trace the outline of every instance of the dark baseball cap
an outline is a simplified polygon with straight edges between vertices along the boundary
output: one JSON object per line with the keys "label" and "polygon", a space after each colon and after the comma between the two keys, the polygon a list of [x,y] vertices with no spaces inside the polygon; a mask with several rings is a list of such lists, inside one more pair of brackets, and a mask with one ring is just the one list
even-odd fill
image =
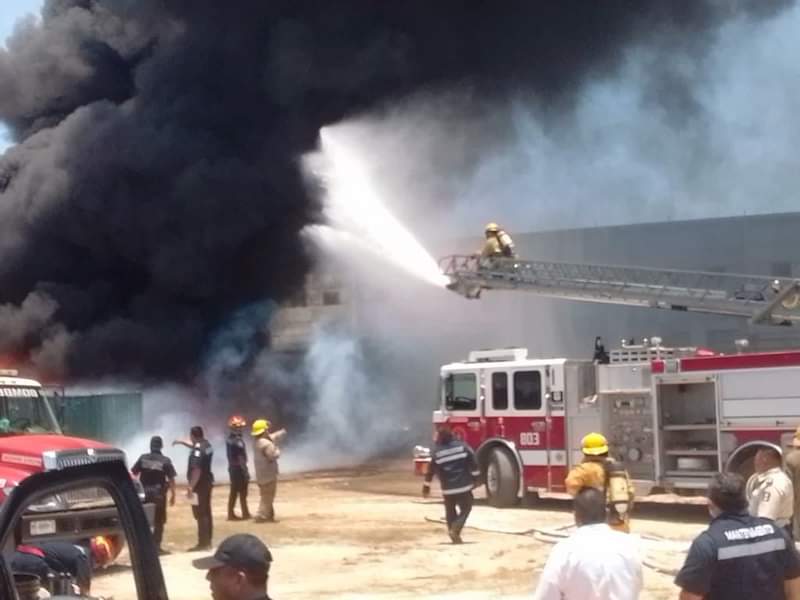
{"label": "dark baseball cap", "polygon": [[258,538],[251,534],[235,534],[222,541],[213,556],[209,556],[192,561],[193,566],[198,569],[207,570],[214,569],[224,566],[229,566],[246,570],[267,570],[272,562],[272,556],[266,545]]}

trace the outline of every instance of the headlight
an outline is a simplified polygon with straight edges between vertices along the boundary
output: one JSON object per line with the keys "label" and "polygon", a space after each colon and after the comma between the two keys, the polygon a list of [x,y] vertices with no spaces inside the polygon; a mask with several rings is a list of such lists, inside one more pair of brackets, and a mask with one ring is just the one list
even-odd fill
{"label": "headlight", "polygon": [[431,456],[431,452],[429,448],[417,445],[414,449],[413,454],[414,459],[429,459]]}
{"label": "headlight", "polygon": [[28,510],[32,512],[52,512],[66,510],[68,509],[66,501],[59,495],[46,496],[40,503],[28,505]]}

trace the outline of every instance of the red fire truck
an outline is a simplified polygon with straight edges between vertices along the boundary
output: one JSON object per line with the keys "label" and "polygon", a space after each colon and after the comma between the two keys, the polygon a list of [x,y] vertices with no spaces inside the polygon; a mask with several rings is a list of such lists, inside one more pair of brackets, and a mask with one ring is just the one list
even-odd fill
{"label": "red fire truck", "polygon": [[[441,367],[441,387],[433,424],[447,423],[475,450],[485,478],[488,499],[493,506],[510,506],[526,493],[565,491],[564,480],[569,468],[581,460],[581,437],[592,431],[603,432],[609,439],[612,454],[626,466],[641,496],[659,490],[703,490],[712,474],[723,469],[751,474],[754,451],[764,445],[785,449],[800,421],[800,351],[723,355],[693,348],[668,348],[657,338],[637,345],[630,344],[609,353],[607,364],[564,358],[532,358],[524,348],[473,351],[466,360]],[[423,471],[430,454],[426,448],[416,448],[417,471]]]}

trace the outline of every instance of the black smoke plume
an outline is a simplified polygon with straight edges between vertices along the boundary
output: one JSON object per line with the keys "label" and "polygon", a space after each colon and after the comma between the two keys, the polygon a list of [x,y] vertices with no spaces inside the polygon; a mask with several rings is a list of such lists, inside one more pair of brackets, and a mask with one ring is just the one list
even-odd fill
{"label": "black smoke plume", "polygon": [[[12,354],[52,375],[90,377],[114,374],[150,379],[189,380],[198,373],[211,339],[234,313],[265,298],[279,303],[298,289],[310,264],[298,231],[321,218],[318,198],[302,178],[298,158],[315,146],[320,127],[366,110],[379,110],[410,94],[466,88],[490,111],[492,99],[522,92],[555,114],[569,107],[587,78],[612,74],[633,44],[653,43],[699,54],[718,25],[734,15],[761,18],[781,9],[785,2],[742,2],[640,0],[593,2],[409,0],[405,1],[133,0],[47,0],[40,23],[21,23],[0,54],[0,119],[10,127],[17,144],[0,158],[0,353]],[[665,101],[692,106],[671,80]]]}

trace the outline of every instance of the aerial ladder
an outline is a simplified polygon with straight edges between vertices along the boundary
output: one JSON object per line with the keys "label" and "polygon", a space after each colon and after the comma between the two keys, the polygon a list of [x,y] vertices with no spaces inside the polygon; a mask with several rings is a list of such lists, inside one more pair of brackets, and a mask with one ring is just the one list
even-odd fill
{"label": "aerial ladder", "polygon": [[800,323],[800,280],[791,278],[709,272],[524,260],[513,258],[489,258],[472,255],[452,255],[439,260],[440,269],[450,280],[447,288],[470,299],[480,298],[482,290],[522,290],[543,296],[582,301],[724,315],[747,318],[752,324],[792,325]]}

